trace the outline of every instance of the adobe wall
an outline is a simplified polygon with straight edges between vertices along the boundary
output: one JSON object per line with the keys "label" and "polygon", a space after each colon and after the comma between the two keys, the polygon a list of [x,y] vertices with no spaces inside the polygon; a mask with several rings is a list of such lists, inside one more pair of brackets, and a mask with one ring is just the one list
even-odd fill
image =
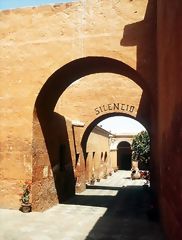
{"label": "adobe wall", "polygon": [[107,132],[97,126],[92,130],[88,138],[86,150],[87,155],[86,162],[86,179],[89,183],[93,176],[95,180],[97,179],[101,179],[109,175],[113,170],[111,162],[110,153],[110,151],[109,132]]}
{"label": "adobe wall", "polygon": [[139,109],[143,91],[140,86],[139,86],[129,78],[117,74],[109,73],[96,73],[82,78],[75,82],[66,89],[63,93],[59,99],[55,108],[55,111],[65,116],[70,119],[75,120],[80,120],[85,124],[84,129],[86,129],[90,123],[94,121],[95,119],[108,114],[115,112],[119,114],[126,114],[136,118],[138,110]]}
{"label": "adobe wall", "polygon": [[[128,1],[130,0],[116,1],[99,0],[95,1],[89,0],[88,1],[65,4],[1,11],[0,16],[1,31],[0,35],[1,41],[1,49],[0,72],[1,80],[0,84],[1,94],[1,117],[0,126],[1,162],[0,177],[3,196],[0,196],[0,207],[6,207],[19,208],[18,193],[21,189],[20,180],[33,180],[33,187],[37,193],[40,189],[40,182],[44,182],[46,186],[51,173],[49,170],[51,163],[54,170],[57,149],[52,149],[52,143],[46,137],[51,130],[57,131],[53,125],[55,121],[55,126],[59,126],[63,123],[58,122],[58,118],[64,118],[64,114],[59,111],[59,116],[52,114],[50,124],[46,131],[41,132],[42,128],[39,124],[36,114],[38,110],[34,108],[36,99],[39,94],[40,90],[52,73],[58,69],[71,61],[82,57],[93,56],[100,56],[112,58],[120,61],[137,70],[147,84],[149,89],[155,92],[155,85],[154,68],[155,64],[150,64],[154,60],[153,37],[153,21],[152,14],[153,12],[152,1],[150,1],[146,13],[147,0]],[[144,99],[143,118],[149,116],[150,109]],[[88,109],[93,115],[87,119],[94,119],[95,115],[93,107],[97,108],[103,100]],[[44,180],[38,179],[37,171],[44,175]],[[72,126],[68,132],[68,138],[72,139]],[[42,190],[45,194],[41,194],[42,199],[46,199],[46,192],[43,186]],[[52,203],[58,200],[49,198],[47,202]],[[53,142],[58,138],[59,134],[56,132]],[[53,181],[48,192],[52,191]],[[35,202],[41,201],[33,198]],[[70,98],[74,98],[71,93]],[[44,104],[48,104],[48,99]],[[10,204],[9,199],[13,200]],[[85,97],[82,101],[85,103]],[[50,193],[47,197],[52,196]],[[106,104],[110,104],[107,100]],[[35,208],[39,208],[37,204]]]}
{"label": "adobe wall", "polygon": [[[34,138],[33,145],[32,184],[32,206],[33,210],[40,211],[47,209],[56,204],[64,201],[75,194],[75,179],[74,172],[76,159],[75,158],[74,139],[72,127],[72,123],[67,119],[55,114],[53,118],[49,119],[49,124],[47,127],[47,133],[40,131],[39,125],[36,126],[34,125],[34,135],[36,131],[36,138]],[[37,122],[34,120],[34,124]],[[44,138],[42,135],[44,134]]]}
{"label": "adobe wall", "polygon": [[181,206],[182,200],[182,188],[181,167],[182,145],[182,113],[181,115],[182,103],[181,91],[182,87],[182,77],[181,73],[182,65],[182,19],[181,10],[182,4],[180,0],[176,0],[172,1],[168,0],[158,0],[158,29],[157,33],[158,49],[158,89],[159,87],[158,104],[159,107],[158,112],[158,156],[157,161],[160,168],[160,204],[162,211],[162,218],[167,236],[170,240],[182,238],[182,230],[181,226],[182,220],[182,210]]}

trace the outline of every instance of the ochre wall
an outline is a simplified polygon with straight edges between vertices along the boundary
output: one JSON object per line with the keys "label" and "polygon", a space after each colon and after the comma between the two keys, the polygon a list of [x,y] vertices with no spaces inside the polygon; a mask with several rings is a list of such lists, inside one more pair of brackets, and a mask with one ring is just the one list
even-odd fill
{"label": "ochre wall", "polygon": [[[44,119],[40,126],[39,121],[42,115],[37,116],[37,110],[41,111],[44,104],[49,110],[48,99],[35,110],[35,103],[41,89],[51,74],[61,67],[73,60],[89,56],[100,56],[112,58],[120,61],[137,70],[143,80],[143,84],[148,86],[150,92],[155,92],[156,85],[155,80],[154,47],[154,37],[153,32],[154,28],[153,10],[155,9],[151,0],[147,7],[147,0],[127,1],[129,0],[117,1],[97,0],[95,1],[90,0],[75,3],[2,11],[0,13],[0,26],[1,50],[0,63],[1,119],[0,123],[1,165],[0,173],[1,187],[0,206],[19,208],[18,194],[21,190],[20,180],[33,180],[33,193],[41,190],[39,197],[31,196],[36,209],[44,209],[40,205],[46,197],[49,206],[58,200],[51,194],[47,194],[44,187],[49,179],[54,179],[51,172],[57,164],[57,153],[60,142],[70,141],[69,150],[72,162],[75,160],[73,155],[74,149],[72,125],[68,129],[65,121],[63,133],[56,132],[55,126],[61,126],[64,121],[58,119],[65,119],[63,112],[49,114],[43,112]],[[142,115],[147,123],[150,119],[150,107],[144,97],[142,104]],[[59,136],[65,135],[65,128],[68,133],[68,139],[60,140]],[[53,180],[47,192],[55,192]],[[56,143],[57,149],[52,147],[51,138]],[[88,110],[93,112],[93,107],[100,106],[95,104]],[[52,129],[55,135],[48,137]],[[39,171],[44,175],[39,180]],[[75,98],[71,93],[70,98]],[[80,71],[85,70],[80,67]],[[84,134],[82,129],[80,134]]]}
{"label": "ochre wall", "polygon": [[160,197],[160,204],[162,212],[162,219],[167,236],[167,239],[173,240],[176,239],[182,239],[182,182],[181,171],[182,163],[181,159],[182,153],[182,77],[181,73],[182,65],[182,13],[181,15],[182,4],[181,0],[176,0],[172,1],[168,0],[158,0],[158,27],[157,32],[158,54],[158,129],[157,133],[158,149],[158,153],[157,164],[160,170],[160,182],[158,182]]}
{"label": "ochre wall", "polygon": [[[32,177],[32,206],[33,210],[40,211],[44,210],[57,203],[62,202],[75,193],[75,180],[73,171],[75,166],[75,158],[73,132],[72,127],[72,123],[68,120],[55,113],[53,117],[48,119],[50,125],[47,125],[47,130],[44,134],[43,138],[42,133],[39,128],[39,124],[36,126],[34,126],[34,134],[36,131],[36,138],[34,138],[33,147],[33,154]],[[36,122],[34,120],[34,125]]]}
{"label": "ochre wall", "polygon": [[[85,123],[84,129],[86,129],[90,123],[94,121],[97,118],[103,115],[115,112],[127,114],[136,117],[140,104],[141,98],[143,91],[137,84],[130,79],[126,77],[120,75],[109,73],[97,73],[82,78],[75,82],[66,89],[61,96],[58,101],[55,109],[56,112],[60,113],[70,119],[79,120]],[[115,107],[119,106],[119,110]]]}
{"label": "ochre wall", "polygon": [[90,156],[87,156],[86,161],[86,169],[87,179],[85,180],[90,181],[91,179],[93,175],[95,179],[100,179],[104,177],[113,171],[111,164],[110,151],[109,137],[109,133],[103,134],[104,131],[98,127],[97,127],[93,129],[88,138],[86,150],[86,152]]}

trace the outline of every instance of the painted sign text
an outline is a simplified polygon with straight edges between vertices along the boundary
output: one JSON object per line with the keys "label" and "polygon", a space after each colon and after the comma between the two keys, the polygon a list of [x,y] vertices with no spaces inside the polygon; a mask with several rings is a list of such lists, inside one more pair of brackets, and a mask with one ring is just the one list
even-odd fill
{"label": "painted sign text", "polygon": [[107,104],[99,106],[96,109],[95,107],[95,111],[96,115],[98,115],[103,112],[110,111],[125,111],[131,113],[133,112],[135,107],[132,105],[130,105],[122,103],[110,103],[112,104]]}

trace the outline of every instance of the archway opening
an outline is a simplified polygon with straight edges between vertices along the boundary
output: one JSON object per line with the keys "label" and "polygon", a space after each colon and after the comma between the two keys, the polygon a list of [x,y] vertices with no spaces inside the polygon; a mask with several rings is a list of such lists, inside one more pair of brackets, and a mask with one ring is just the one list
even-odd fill
{"label": "archway opening", "polygon": [[[146,165],[139,159],[132,159],[132,150],[131,146],[134,138],[143,131],[147,132],[145,127],[133,118],[125,115],[116,113],[111,114],[102,116],[90,124],[84,133],[82,140],[82,145],[83,151],[87,156],[85,161],[86,165],[86,169],[87,181],[88,183],[93,177],[96,179],[100,179],[104,178],[109,175],[116,170],[127,170],[127,171],[132,169],[147,170]],[[92,160],[88,157],[93,151],[96,157]],[[107,155],[107,159],[103,162],[103,155],[104,151]]]}
{"label": "archway opening", "polygon": [[131,161],[132,154],[131,147],[130,143],[125,141],[123,141],[119,143],[117,147],[117,165],[119,170],[130,170],[132,168]]}

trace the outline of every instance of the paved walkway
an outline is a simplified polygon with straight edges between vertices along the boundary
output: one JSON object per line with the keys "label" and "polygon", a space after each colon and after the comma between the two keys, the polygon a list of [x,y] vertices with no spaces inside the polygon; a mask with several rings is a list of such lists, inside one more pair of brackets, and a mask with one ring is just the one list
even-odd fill
{"label": "paved walkway", "polygon": [[144,180],[129,180],[130,173],[126,171],[119,171],[107,179],[88,187],[86,191],[74,197],[65,204],[58,205],[42,213],[33,212],[25,214],[19,211],[0,209],[0,240],[164,240],[160,228],[159,223],[149,220],[146,213],[148,208],[149,201],[147,191],[143,190]]}

